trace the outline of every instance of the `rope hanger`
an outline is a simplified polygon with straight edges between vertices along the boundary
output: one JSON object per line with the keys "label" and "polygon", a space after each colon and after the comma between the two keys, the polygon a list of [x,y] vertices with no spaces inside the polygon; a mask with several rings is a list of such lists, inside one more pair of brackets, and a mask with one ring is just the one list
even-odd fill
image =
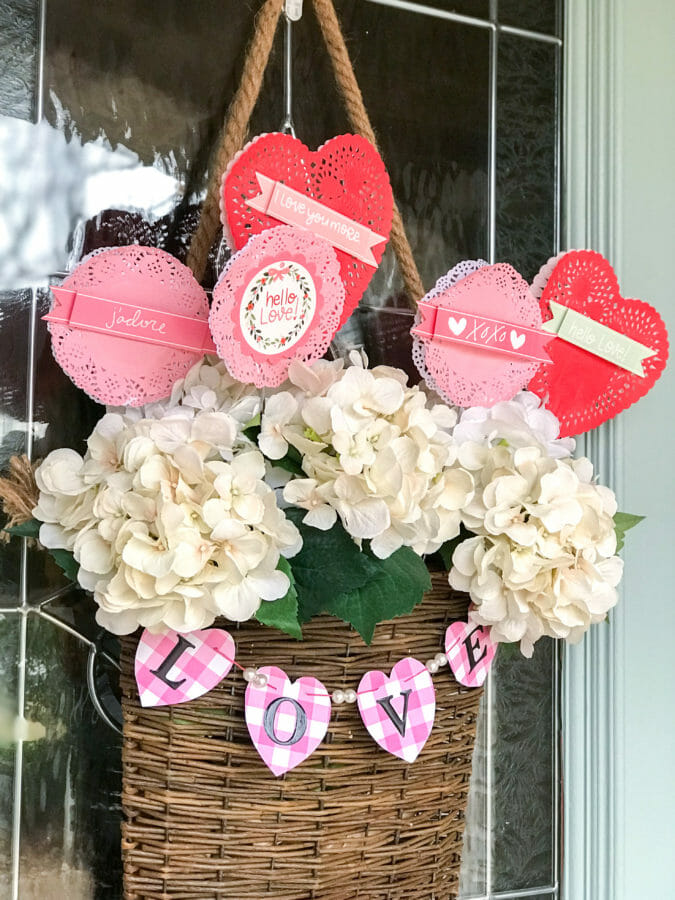
{"label": "rope hanger", "polygon": [[[285,5],[285,0],[265,0],[256,18],[254,34],[246,56],[239,86],[232,101],[221,137],[211,163],[209,182],[198,226],[192,238],[186,262],[199,282],[204,276],[208,254],[215,240],[220,224],[219,194],[222,177],[234,155],[244,146],[251,116],[259,95],[264,74],[269,60],[278,22]],[[344,103],[352,131],[362,136],[377,147],[376,139],[353,68],[332,0],[306,0],[313,6],[331,62],[335,79]],[[399,209],[394,201],[390,241],[396,255],[408,296],[414,308],[425,292],[403,224]]]}

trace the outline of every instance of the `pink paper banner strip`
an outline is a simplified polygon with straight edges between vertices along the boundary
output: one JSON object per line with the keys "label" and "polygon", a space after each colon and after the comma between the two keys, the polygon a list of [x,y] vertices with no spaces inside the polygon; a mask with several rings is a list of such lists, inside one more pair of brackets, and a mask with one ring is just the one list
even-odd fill
{"label": "pink paper banner strip", "polygon": [[413,335],[424,340],[432,340],[450,341],[469,347],[476,347],[542,363],[551,363],[544,346],[555,336],[540,330],[480,315],[439,307],[427,302],[421,301],[418,305],[421,315],[420,324],[411,330]]}
{"label": "pink paper banner strip", "polygon": [[246,201],[248,206],[285,224],[307,229],[339,249],[369,265],[376,267],[377,263],[372,251],[372,247],[386,240],[384,236],[377,234],[367,227],[319,202],[307,195],[257,172],[255,174],[261,190],[260,194]]}
{"label": "pink paper banner strip", "polygon": [[54,309],[42,319],[71,328],[100,333],[137,341],[200,353],[217,353],[210,335],[208,320],[191,317],[110,299],[60,287],[50,286],[55,299]]}

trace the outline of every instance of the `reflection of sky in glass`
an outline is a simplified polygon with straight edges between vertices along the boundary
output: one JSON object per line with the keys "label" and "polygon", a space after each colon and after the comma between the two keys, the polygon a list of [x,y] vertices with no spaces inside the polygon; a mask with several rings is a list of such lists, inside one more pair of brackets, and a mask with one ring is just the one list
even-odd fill
{"label": "reflection of sky in glass", "polygon": [[28,284],[43,281],[50,273],[66,269],[71,249],[78,255],[76,224],[109,207],[120,209],[142,209],[146,218],[153,219],[170,211],[175,204],[179,188],[177,181],[160,166],[143,166],[136,154],[122,145],[112,149],[104,137],[84,144],[76,137],[67,140],[64,134],[46,123],[33,124],[14,118],[0,118],[0,289],[19,288]]}

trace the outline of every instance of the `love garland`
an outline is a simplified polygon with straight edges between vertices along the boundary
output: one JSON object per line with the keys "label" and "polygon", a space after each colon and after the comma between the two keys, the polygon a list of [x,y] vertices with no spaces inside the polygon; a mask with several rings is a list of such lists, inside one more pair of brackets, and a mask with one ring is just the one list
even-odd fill
{"label": "love garland", "polygon": [[435,691],[431,677],[449,663],[457,680],[468,687],[477,687],[484,682],[496,650],[485,628],[456,622],[446,630],[446,650],[424,664],[409,656],[394,664],[389,676],[380,671],[370,671],[364,674],[356,688],[336,689],[331,694],[315,676],[303,676],[292,682],[284,671],[277,666],[243,667],[236,661],[234,640],[226,630],[215,628],[184,635],[173,632],[154,634],[144,631],[136,650],[135,673],[142,707],[159,706],[192,701],[212,689],[229,674],[233,666],[240,668],[247,685],[245,696],[245,719],[252,742],[266,765],[276,776],[280,776],[308,758],[320,744],[328,729],[332,704],[356,703],[365,728],[381,748],[411,764],[415,761],[432,730],[435,714]]}

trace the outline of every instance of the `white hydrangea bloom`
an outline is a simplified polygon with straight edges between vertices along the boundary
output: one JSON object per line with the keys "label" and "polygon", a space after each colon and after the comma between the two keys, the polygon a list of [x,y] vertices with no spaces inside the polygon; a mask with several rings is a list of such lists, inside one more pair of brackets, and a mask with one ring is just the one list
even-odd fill
{"label": "white hydrangea bloom", "polygon": [[516,395],[514,399],[497,403],[492,408],[478,407],[470,407],[462,412],[454,432],[455,439],[458,443],[471,442],[493,445],[502,441],[515,448],[534,446],[542,446],[551,458],[566,458],[574,452],[575,442],[573,438],[559,438],[560,425],[555,415],[544,407],[539,397],[530,392],[522,391]]}
{"label": "white hydrangea bloom", "polygon": [[259,446],[263,453],[271,460],[282,459],[286,454],[289,446],[283,435],[283,429],[296,420],[298,409],[298,403],[292,394],[287,391],[282,391],[269,398],[265,406],[265,414],[258,439]]}
{"label": "white hydrangea bloom", "polygon": [[473,497],[473,475],[460,465],[451,430],[456,420],[455,412],[431,400],[422,388],[408,386],[405,372],[387,366],[365,369],[365,359],[353,353],[346,369],[342,361],[315,363],[311,368],[296,360],[289,366],[289,381],[267,399],[261,417],[260,447],[270,459],[281,459],[289,445],[299,452],[305,477],[291,479],[284,488],[284,501],[306,510],[304,523],[323,530],[330,529],[337,519],[356,541],[370,538],[372,552],[384,559],[404,545],[421,554],[432,552],[459,533],[461,508]]}
{"label": "white hydrangea bloom", "polygon": [[[469,617],[478,624],[490,626],[493,641],[520,642],[522,653],[531,657],[534,643],[543,635],[577,642],[591,624],[601,622],[617,601],[616,587],[622,575],[622,562],[617,555],[613,516],[616,512],[616,499],[609,489],[592,483],[592,466],[587,459],[552,459],[540,446],[519,448],[497,446],[483,449],[482,465],[475,473],[477,492],[462,514],[466,526],[477,535],[461,543],[455,551],[449,580],[452,587],[469,593],[475,606]],[[471,445],[464,456],[480,460],[480,445]]]}
{"label": "white hydrangea bloom", "polygon": [[55,450],[45,460],[35,473],[41,496],[34,513],[41,522],[40,539],[46,547],[71,549],[79,566],[78,581],[92,592],[99,607],[96,620],[113,633],[128,634],[139,626],[185,632],[210,625],[219,614],[238,622],[252,617],[263,600],[272,601],[286,595],[290,579],[276,568],[281,554],[291,556],[302,547],[298,530],[278,506],[273,489],[266,482],[264,456],[243,436],[243,428],[260,410],[259,394],[231,379],[222,364],[205,361],[194,367],[168,400],[139,410],[108,411],[93,430],[84,459],[73,450]]}

